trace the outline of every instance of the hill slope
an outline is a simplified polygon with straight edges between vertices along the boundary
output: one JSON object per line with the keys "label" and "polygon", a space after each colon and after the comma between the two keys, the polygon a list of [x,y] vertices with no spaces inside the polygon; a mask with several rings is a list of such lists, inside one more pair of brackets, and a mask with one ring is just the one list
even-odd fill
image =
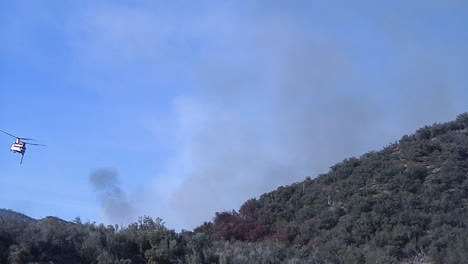
{"label": "hill slope", "polygon": [[393,144],[378,152],[370,152],[358,158],[351,158],[333,166],[329,172],[314,179],[308,179],[263,195],[258,199],[249,200],[236,212],[217,213],[213,223],[206,223],[195,231],[208,233],[219,239],[227,240],[254,241],[276,240],[291,245],[301,245],[330,261],[338,263],[364,262],[385,263],[413,258],[423,258],[452,263],[468,263],[467,251],[468,251],[467,211],[468,199],[468,113],[458,116],[457,121],[420,128],[414,135],[403,137],[398,144]]}
{"label": "hill slope", "polygon": [[217,213],[212,222],[204,224],[192,232],[177,233],[167,229],[161,219],[143,218],[125,228],[84,223],[78,218],[73,224],[50,216],[38,221],[22,221],[24,217],[11,211],[3,212],[15,216],[2,221],[0,225],[0,263],[123,263],[127,264],[168,263],[210,264],[215,263],[439,263],[468,263],[468,230],[467,226],[468,184],[468,113],[459,116],[456,121],[423,128],[378,152],[370,152],[358,158],[351,158],[333,166],[329,172],[312,179],[290,185],[248,201],[237,211]]}

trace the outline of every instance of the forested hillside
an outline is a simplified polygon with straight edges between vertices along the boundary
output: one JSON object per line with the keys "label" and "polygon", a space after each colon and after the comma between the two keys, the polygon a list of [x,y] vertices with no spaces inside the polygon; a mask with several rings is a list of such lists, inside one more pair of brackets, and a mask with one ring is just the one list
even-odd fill
{"label": "forested hillside", "polygon": [[212,223],[207,223],[196,230],[205,232],[218,239],[248,241],[270,240],[279,241],[287,245],[302,245],[318,258],[335,263],[388,263],[417,258],[444,263],[468,263],[468,231],[467,227],[468,183],[468,113],[458,116],[457,121],[420,128],[414,135],[403,137],[398,143],[392,144],[378,152],[370,152],[359,158],[351,158],[333,166],[327,174],[285,187],[279,187],[276,191],[262,195],[259,199],[250,199],[238,211],[218,213]]}
{"label": "forested hillside", "polygon": [[328,173],[287,186],[247,201],[238,211],[222,212],[216,214],[212,222],[205,223],[191,232],[177,233],[164,227],[162,220],[145,217],[126,228],[83,223],[79,219],[71,223],[52,218],[32,222],[21,219],[0,219],[0,263],[52,262],[57,263],[468,263],[468,231],[467,227],[468,185],[468,114],[464,113],[452,122],[425,127],[378,152],[370,152],[358,158],[347,159],[331,167]]}

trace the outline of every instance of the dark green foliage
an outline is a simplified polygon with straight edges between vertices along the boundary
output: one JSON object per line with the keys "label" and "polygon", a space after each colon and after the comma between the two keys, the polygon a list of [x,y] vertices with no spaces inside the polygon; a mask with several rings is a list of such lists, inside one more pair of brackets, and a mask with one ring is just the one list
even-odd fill
{"label": "dark green foliage", "polygon": [[[398,144],[393,144],[378,152],[370,152],[359,158],[351,158],[332,166],[329,172],[314,179],[279,188],[275,191],[261,196],[259,200],[251,199],[240,208],[240,217],[236,217],[236,212],[229,213],[232,218],[222,220],[216,216],[213,225],[203,230],[217,237],[226,228],[232,232],[232,227],[248,223],[249,229],[238,229],[238,235],[220,238],[247,241],[261,241],[270,240],[279,241],[287,245],[305,246],[311,251],[317,252],[323,259],[335,263],[388,263],[406,261],[431,261],[453,263],[465,263],[466,259],[464,252],[468,252],[467,236],[468,172],[468,113],[458,116],[457,121],[420,128],[414,135],[403,137]],[[254,228],[259,225],[270,231],[247,239],[241,234]]]}
{"label": "dark green foliage", "polygon": [[89,263],[104,264],[173,263],[222,264],[249,263],[468,263],[468,210],[468,113],[459,116],[456,121],[421,128],[413,135],[403,137],[399,142],[388,146],[379,152],[370,152],[358,158],[347,159],[331,167],[329,172],[314,179],[308,178],[302,182],[280,187],[275,191],[263,195],[258,199],[250,199],[237,211],[217,212],[212,222],[206,222],[192,232],[184,231],[180,233],[167,229],[160,218],[143,217],[123,230],[117,227],[83,223],[78,218],[73,224],[51,217],[38,221],[13,212],[4,211],[3,216],[14,216],[7,219],[0,218],[0,263]]}

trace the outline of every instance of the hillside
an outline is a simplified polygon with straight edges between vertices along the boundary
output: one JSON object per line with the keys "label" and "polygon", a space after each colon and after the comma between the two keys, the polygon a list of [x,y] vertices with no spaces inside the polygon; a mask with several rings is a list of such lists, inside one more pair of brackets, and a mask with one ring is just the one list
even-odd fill
{"label": "hillside", "polygon": [[368,153],[358,158],[351,158],[333,166],[329,172],[314,179],[308,179],[263,195],[258,199],[250,199],[238,211],[218,213],[212,223],[206,223],[196,230],[212,234],[216,239],[248,241],[276,240],[289,245],[301,245],[323,259],[336,263],[366,262],[377,263],[388,263],[418,257],[440,262],[455,263],[468,263],[468,232],[467,228],[468,182],[468,114],[458,116],[457,121],[420,128],[414,135],[404,137],[397,143],[389,145],[381,151]]}
{"label": "hillside", "polygon": [[468,231],[467,227],[468,183],[468,113],[464,113],[452,122],[425,127],[378,152],[370,152],[358,158],[349,158],[331,167],[330,171],[313,179],[307,179],[262,195],[257,199],[250,199],[237,211],[217,213],[212,222],[205,223],[191,232],[178,233],[165,227],[161,219],[142,217],[135,223],[125,228],[84,223],[77,219],[73,224],[52,217],[30,222],[12,218],[0,226],[0,263],[27,263],[31,261],[49,263],[287,263],[468,263]]}

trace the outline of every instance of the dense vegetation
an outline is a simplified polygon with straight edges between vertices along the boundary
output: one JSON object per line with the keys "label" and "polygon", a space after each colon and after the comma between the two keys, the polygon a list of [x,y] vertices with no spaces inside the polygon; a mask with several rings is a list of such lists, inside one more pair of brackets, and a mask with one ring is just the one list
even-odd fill
{"label": "dense vegetation", "polygon": [[379,152],[370,152],[359,158],[350,158],[332,167],[330,172],[324,175],[285,187],[280,187],[275,191],[247,201],[238,212],[230,212],[218,213],[213,223],[208,223],[197,229],[213,236],[218,239],[248,241],[271,240],[280,241],[287,245],[301,245],[326,260],[335,263],[390,263],[421,257],[435,262],[454,263],[468,263],[468,231],[467,227],[468,181],[468,114],[458,116],[457,121],[421,128],[413,135],[404,137],[397,143],[390,145]]}
{"label": "dense vegetation", "polygon": [[462,114],[455,121],[421,128],[413,135],[403,137],[399,142],[388,146],[379,152],[370,152],[359,158],[351,158],[333,166],[329,173],[284,187],[263,195],[258,199],[250,199],[237,211],[217,213],[212,222],[205,223],[191,232],[177,233],[164,227],[161,219],[141,218],[135,223],[124,229],[78,221],[71,223],[52,218],[31,222],[14,219],[0,219],[0,263],[26,263],[33,261],[60,263],[400,263],[468,263],[468,231],[467,227],[468,183],[468,114]]}
{"label": "dense vegetation", "polygon": [[1,220],[0,233],[0,263],[11,263],[15,264],[30,263],[96,263],[103,264],[186,263],[304,263],[307,259],[303,252],[275,242],[265,243],[245,243],[233,241],[213,241],[207,234],[188,232],[177,233],[164,227],[162,220],[145,217],[140,218],[137,222],[121,230],[113,226],[96,225],[95,223],[83,223],[78,219],[71,223],[50,217],[40,221],[34,222],[15,220]]}

